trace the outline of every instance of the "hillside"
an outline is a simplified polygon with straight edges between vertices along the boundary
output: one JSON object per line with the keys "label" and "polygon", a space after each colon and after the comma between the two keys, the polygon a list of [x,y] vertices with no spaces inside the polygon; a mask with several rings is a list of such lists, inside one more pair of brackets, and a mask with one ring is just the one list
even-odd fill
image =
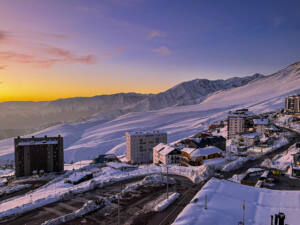
{"label": "hillside", "polygon": [[220,90],[225,90],[244,85],[256,79],[262,78],[264,76],[256,73],[255,75],[241,78],[237,77],[224,80],[220,80],[212,81],[204,79],[199,79],[186,82],[179,84],[172,88],[164,92],[153,95],[148,95],[133,93],[124,93],[109,95],[103,95],[92,97],[79,97],[75,98],[61,99],[54,101],[32,102],[10,102],[0,103],[0,139],[15,136],[27,134],[55,125],[63,123],[68,123],[84,121],[96,117],[100,117],[112,119],[130,112],[136,112],[160,109],[171,106],[182,105],[187,105],[199,103],[205,99],[209,95]]}
{"label": "hillside", "polygon": [[[219,91],[211,95],[202,102],[198,104],[181,106],[173,106],[158,110],[143,112],[132,112],[114,119],[95,118],[86,122],[71,124],[58,125],[36,133],[33,135],[55,135],[60,134],[64,136],[65,140],[65,161],[85,159],[90,159],[100,154],[107,153],[124,154],[125,150],[125,131],[139,128],[160,129],[168,132],[168,141],[171,142],[176,140],[193,134],[205,128],[212,121],[225,118],[228,111],[240,107],[248,107],[256,112],[262,112],[277,109],[284,106],[284,97],[294,93],[300,93],[300,62],[299,62],[269,76],[252,81],[243,86],[226,90]],[[13,159],[13,148],[12,139],[0,140],[0,160]]]}

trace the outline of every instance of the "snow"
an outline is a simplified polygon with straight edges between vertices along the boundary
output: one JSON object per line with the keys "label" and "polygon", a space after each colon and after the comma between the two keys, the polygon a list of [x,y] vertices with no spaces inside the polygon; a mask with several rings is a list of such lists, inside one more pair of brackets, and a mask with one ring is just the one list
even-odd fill
{"label": "snow", "polygon": [[77,171],[73,173],[66,179],[65,178],[65,182],[70,183],[76,183],[88,176],[92,175],[92,173],[88,171]]}
{"label": "snow", "polygon": [[6,178],[1,178],[0,181],[0,187],[5,186],[7,183],[8,182]]}
{"label": "snow", "polygon": [[169,197],[169,198],[162,201],[154,207],[154,211],[155,211],[159,212],[164,210],[165,209],[175,201],[180,195],[181,194],[174,192],[176,193],[172,193]]}
{"label": "snow", "polygon": [[[128,171],[121,171],[108,167],[102,168],[100,172],[97,170],[92,174],[95,176],[91,179],[75,185],[63,182],[66,180],[79,177],[75,174],[81,173],[78,171],[69,171],[64,174],[59,176],[45,185],[27,194],[10,199],[6,201],[0,202],[0,219],[4,218],[8,216],[21,214],[63,199],[73,195],[82,193],[93,189],[97,187],[99,188],[116,182],[125,180],[154,174],[167,173],[167,166],[157,166],[152,164],[147,166],[148,165],[141,166],[134,170]],[[214,171],[210,168],[204,165],[196,168],[190,167],[182,167],[174,165],[168,167],[168,173],[178,175],[184,176],[195,182],[200,182],[206,179],[212,175]],[[86,172],[92,171],[94,169],[89,167]],[[156,178],[161,182],[161,177]]]}
{"label": "snow", "polygon": [[242,134],[242,137],[252,139],[260,136],[261,134],[262,133],[254,132],[252,133],[248,133]]}
{"label": "snow", "polygon": [[191,153],[191,157],[194,158],[201,156],[205,156],[210,155],[217,153],[222,153],[223,151],[217,147],[213,146],[209,146],[204,148],[199,148],[194,151]]}
{"label": "snow", "polygon": [[0,188],[0,196],[13,193],[24,189],[28,188],[32,186],[31,184],[16,184],[18,185],[11,186],[7,186],[3,188]]}
{"label": "snow", "polygon": [[37,145],[53,145],[58,144],[58,141],[56,140],[46,140],[42,141],[23,141],[18,143],[18,146],[22,146]]}
{"label": "snow", "polygon": [[283,171],[287,171],[288,167],[290,167],[293,159],[293,154],[300,152],[298,148],[297,150],[295,147],[295,144],[288,149],[288,150],[281,154],[277,156],[272,159],[266,159],[262,162],[261,166],[265,167],[270,168],[278,169]]}
{"label": "snow", "polygon": [[136,130],[134,131],[128,131],[128,135],[129,134],[133,136],[146,135],[164,134],[166,133],[158,130]]}
{"label": "snow", "polygon": [[191,154],[192,152],[196,150],[196,148],[186,148],[188,147],[184,148],[180,151],[187,153],[187,154]]}
{"label": "snow", "polygon": [[109,163],[105,163],[107,164],[105,165],[114,169],[121,169],[126,168],[124,169],[129,168],[136,168],[136,166],[124,163],[111,162],[107,162]]}
{"label": "snow", "polygon": [[159,147],[161,148],[159,152],[160,155],[165,155],[163,156],[167,155],[176,149],[175,147],[165,144],[164,144]]}
{"label": "snow", "polygon": [[269,124],[269,120],[267,119],[253,119],[254,125],[268,125]]}
{"label": "snow", "polygon": [[64,164],[64,170],[68,170],[67,171],[71,170],[75,169],[73,170],[77,170],[81,168],[85,167],[89,165],[94,161],[92,160],[83,160],[70,164]]}
{"label": "snow", "polygon": [[[212,123],[218,120],[225,119],[230,111],[240,108],[248,108],[255,113],[272,111],[284,107],[284,97],[295,93],[300,92],[299,64],[286,68],[270,76],[248,83],[244,86],[218,91],[204,98],[199,97],[190,105],[187,99],[179,105],[174,104],[168,105],[167,97],[162,101],[157,101],[158,97],[152,100],[146,99],[143,97],[145,101],[135,106],[135,111],[125,111],[129,113],[116,117],[117,116],[107,117],[99,116],[87,121],[77,123],[57,125],[27,136],[56,136],[59,134],[64,137],[64,156],[66,162],[85,160],[90,160],[96,157],[100,154],[110,153],[118,155],[124,154],[126,150],[125,132],[138,129],[157,130],[168,133],[168,141],[171,142],[187,137],[204,130]],[[0,141],[0,161],[12,160],[14,157],[14,148],[13,139],[5,139]],[[178,96],[187,92],[190,87],[182,93],[178,90]],[[148,108],[147,103],[151,104]],[[164,105],[166,108],[160,108]],[[192,86],[194,90],[198,90]]]}
{"label": "snow", "polygon": [[[245,224],[258,225],[270,223],[270,216],[280,211],[285,213],[286,217],[285,224],[298,224],[300,211],[300,191],[284,191],[272,190],[261,188],[257,188],[239,184],[234,182],[212,178],[196,195],[193,199],[178,216],[173,225],[213,224],[231,225],[236,224],[242,219],[242,205],[245,200]],[[207,196],[207,209],[204,209],[205,196]]]}

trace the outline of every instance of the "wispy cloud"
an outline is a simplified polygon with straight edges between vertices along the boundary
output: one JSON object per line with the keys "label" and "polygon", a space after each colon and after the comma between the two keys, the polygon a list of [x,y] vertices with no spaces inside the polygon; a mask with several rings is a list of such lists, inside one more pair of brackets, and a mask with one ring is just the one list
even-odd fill
{"label": "wispy cloud", "polygon": [[161,47],[154,49],[152,49],[152,52],[154,52],[158,53],[162,55],[168,55],[172,53],[172,51],[168,48],[165,46],[161,46]]}
{"label": "wispy cloud", "polygon": [[147,39],[151,39],[159,37],[165,37],[167,36],[165,32],[157,30],[152,30],[148,33],[147,38]]}
{"label": "wispy cloud", "polygon": [[85,55],[80,56],[75,54],[70,51],[64,49],[58,48],[47,48],[44,53],[38,54],[32,54],[22,53],[10,51],[4,51],[0,52],[0,60],[4,61],[20,63],[26,64],[30,64],[47,68],[52,66],[58,63],[85,64],[89,65],[97,63],[97,59],[96,56],[91,54]]}

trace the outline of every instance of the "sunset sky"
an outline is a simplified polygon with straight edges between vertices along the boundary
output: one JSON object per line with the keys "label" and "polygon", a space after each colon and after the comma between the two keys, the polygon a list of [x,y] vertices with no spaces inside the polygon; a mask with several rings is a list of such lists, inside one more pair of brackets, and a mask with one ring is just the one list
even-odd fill
{"label": "sunset sky", "polygon": [[180,82],[198,78],[221,79],[237,76],[244,76],[259,72],[268,75],[292,63],[300,60],[300,1],[278,1],[274,0],[242,1],[218,0],[220,1],[182,0],[0,0],[0,101],[25,100],[39,101],[78,96],[90,96],[123,92],[158,93]]}

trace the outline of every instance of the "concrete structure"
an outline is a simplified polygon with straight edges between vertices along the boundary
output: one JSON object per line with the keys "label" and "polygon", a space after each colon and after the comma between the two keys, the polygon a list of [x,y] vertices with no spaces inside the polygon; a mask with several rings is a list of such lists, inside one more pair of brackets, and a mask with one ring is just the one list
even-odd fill
{"label": "concrete structure", "polygon": [[233,112],[229,112],[228,117],[228,139],[230,139],[234,137],[235,135],[239,135],[249,131],[249,128],[253,126],[253,120],[254,114],[246,109],[240,109]]}
{"label": "concrete structure", "polygon": [[64,170],[64,162],[63,141],[63,137],[60,136],[56,137],[33,137],[31,138],[21,138],[19,137],[14,139],[15,153],[15,171],[16,177],[27,176],[32,175],[34,171],[37,172],[60,172]]}
{"label": "concrete structure", "polygon": [[292,95],[285,98],[285,110],[292,113],[296,113],[300,112],[300,95]]}
{"label": "concrete structure", "polygon": [[131,132],[126,132],[126,157],[128,161],[129,162],[134,164],[139,163],[152,163],[153,161],[153,148],[159,144],[160,143],[167,143],[167,133],[158,131],[133,131]]}
{"label": "concrete structure", "polygon": [[158,164],[176,164],[180,163],[181,159],[181,152],[179,148],[174,146],[171,146],[167,144],[159,143],[161,144],[159,144],[153,148],[153,163]]}
{"label": "concrete structure", "polygon": [[269,124],[269,120],[267,119],[253,119],[254,127],[256,132],[261,133],[265,133],[265,131]]}

